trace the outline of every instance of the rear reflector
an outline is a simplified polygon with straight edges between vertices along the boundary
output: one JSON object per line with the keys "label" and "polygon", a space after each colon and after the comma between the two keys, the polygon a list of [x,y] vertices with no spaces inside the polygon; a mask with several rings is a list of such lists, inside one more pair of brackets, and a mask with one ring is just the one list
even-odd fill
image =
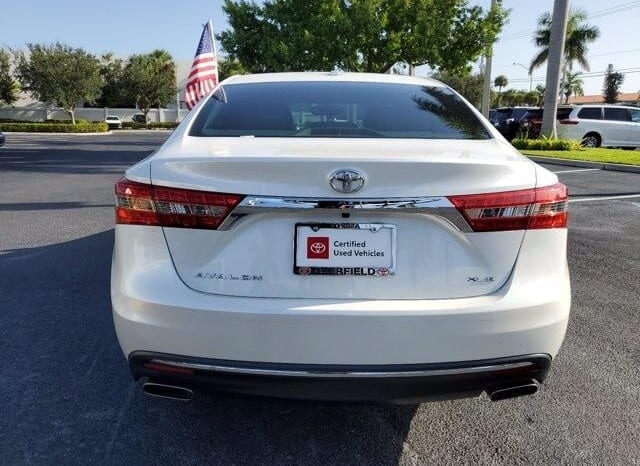
{"label": "rear reflector", "polygon": [[465,218],[473,230],[479,232],[555,228],[563,228],[567,226],[567,189],[565,185],[559,183],[552,186],[515,191],[485,194],[453,196],[448,198]]}
{"label": "rear reflector", "polygon": [[115,186],[116,210],[116,224],[149,225],[182,228],[207,229],[216,229],[241,200],[243,196],[149,185],[130,181],[123,178]]}
{"label": "rear reflector", "polygon": [[562,119],[558,121],[560,122],[558,123],[565,125],[578,125],[580,121],[567,119]]}

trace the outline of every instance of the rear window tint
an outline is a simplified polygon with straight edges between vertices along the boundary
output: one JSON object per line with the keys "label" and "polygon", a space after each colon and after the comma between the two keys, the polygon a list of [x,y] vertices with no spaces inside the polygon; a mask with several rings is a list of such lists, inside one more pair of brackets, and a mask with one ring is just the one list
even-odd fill
{"label": "rear window tint", "polygon": [[490,135],[480,120],[466,103],[447,87],[403,84],[347,82],[313,82],[286,82],[231,84],[220,87],[206,103],[196,118],[190,132],[190,136],[207,137],[243,136],[266,137],[397,138],[449,139],[489,139]]}
{"label": "rear window tint", "polygon": [[589,107],[587,108],[583,108],[578,112],[577,117],[583,119],[598,120],[602,120],[602,111],[601,107]]}
{"label": "rear window tint", "polygon": [[542,110],[530,110],[524,115],[523,119],[540,119],[542,118],[543,114]]}
{"label": "rear window tint", "polygon": [[570,108],[560,108],[562,109],[558,109],[556,115],[556,119],[560,120],[563,119],[567,119],[572,111],[574,109]]}
{"label": "rear window tint", "polygon": [[526,114],[527,110],[525,109],[514,109],[513,114],[513,118],[517,120],[519,120]]}
{"label": "rear window tint", "polygon": [[605,120],[624,121],[630,121],[630,115],[628,109],[624,108],[619,108],[605,107],[604,112],[604,116]]}

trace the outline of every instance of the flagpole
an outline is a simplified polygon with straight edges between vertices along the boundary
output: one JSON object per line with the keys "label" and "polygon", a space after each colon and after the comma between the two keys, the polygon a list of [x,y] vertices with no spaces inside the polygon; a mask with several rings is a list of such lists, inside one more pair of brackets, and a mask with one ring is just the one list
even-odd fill
{"label": "flagpole", "polygon": [[215,43],[215,39],[212,20],[213,19],[209,18],[208,25],[210,34],[212,49],[214,56],[214,57],[216,64],[216,84],[219,83],[219,76],[218,63],[217,52]]}

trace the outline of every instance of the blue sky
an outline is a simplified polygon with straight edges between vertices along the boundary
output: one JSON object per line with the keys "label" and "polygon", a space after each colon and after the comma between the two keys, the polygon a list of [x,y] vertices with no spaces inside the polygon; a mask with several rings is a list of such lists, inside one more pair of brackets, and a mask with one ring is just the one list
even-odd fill
{"label": "blue sky", "polygon": [[[0,0],[0,44],[14,48],[21,47],[27,42],[47,42],[60,41],[85,48],[95,53],[112,52],[119,56],[148,51],[154,48],[166,48],[178,60],[190,60],[193,56],[200,32],[200,25],[210,16],[217,31],[225,29],[227,25],[221,6],[222,0],[182,0],[178,1],[124,0],[109,0],[100,4],[79,0]],[[640,20],[640,1],[620,0],[573,0],[573,6],[603,15],[591,21],[601,29],[601,37],[590,49],[589,54],[592,72],[602,72],[610,62],[618,69],[634,68],[640,70],[640,43],[636,38]],[[504,0],[504,5],[512,10],[510,21],[503,32],[503,39],[496,45],[494,55],[494,75],[504,74],[511,80],[514,87],[529,88],[527,72],[512,62],[528,64],[535,53],[530,33],[539,14],[552,8],[553,0]],[[629,92],[640,91],[640,72],[626,74],[623,90]],[[586,94],[599,93],[602,86],[602,76],[584,77]],[[544,82],[545,71],[543,67],[532,74],[534,78],[542,78],[533,84]],[[636,6],[613,14],[607,10],[618,5],[623,7]],[[490,0],[471,0],[471,4],[489,5]]]}

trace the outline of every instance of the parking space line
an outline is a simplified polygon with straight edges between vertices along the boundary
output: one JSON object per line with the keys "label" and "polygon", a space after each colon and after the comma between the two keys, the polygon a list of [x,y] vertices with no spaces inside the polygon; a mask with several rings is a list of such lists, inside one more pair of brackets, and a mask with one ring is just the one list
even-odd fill
{"label": "parking space line", "polygon": [[599,197],[577,198],[569,199],[569,203],[578,202],[584,202],[595,201],[610,200],[625,199],[629,199],[640,198],[640,194],[631,194],[627,195],[603,196]]}
{"label": "parking space line", "polygon": [[584,169],[578,169],[570,170],[556,171],[552,173],[559,174],[571,173],[584,172],[595,171],[599,171],[602,169],[598,168],[588,168]]}

